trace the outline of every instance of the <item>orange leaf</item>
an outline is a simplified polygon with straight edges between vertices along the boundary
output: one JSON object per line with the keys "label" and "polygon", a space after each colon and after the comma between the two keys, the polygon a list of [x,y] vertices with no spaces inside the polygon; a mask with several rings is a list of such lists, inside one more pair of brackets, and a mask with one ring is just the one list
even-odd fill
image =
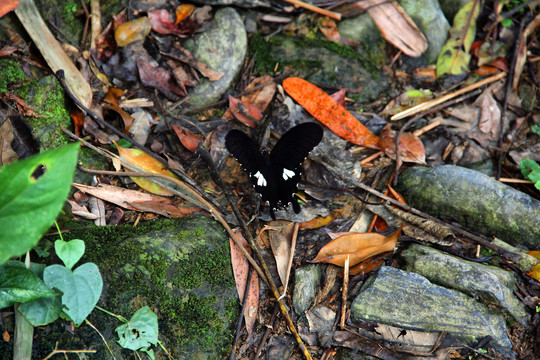
{"label": "orange leaf", "polygon": [[262,112],[254,105],[248,102],[237,99],[229,95],[229,107],[232,113],[236,119],[245,125],[255,129],[257,123],[263,116]]}
{"label": "orange leaf", "polygon": [[129,130],[134,120],[133,116],[132,116],[121,108],[118,104],[124,94],[124,91],[118,88],[110,88],[107,94],[104,99],[105,103],[104,106],[116,112],[121,116],[124,123],[125,132],[129,131]]}
{"label": "orange leaf", "polygon": [[527,254],[532,256],[539,260],[540,260],[540,251],[534,250],[532,251],[528,251]]}
{"label": "orange leaf", "polygon": [[[410,133],[404,132],[400,138],[400,157],[403,162],[412,162],[421,164],[425,164],[425,150],[422,141],[416,136]],[[387,124],[380,134],[380,141],[379,143],[381,147],[390,158],[395,159],[395,139],[396,133],[391,128],[390,124]]]}
{"label": "orange leaf", "polygon": [[291,77],[283,80],[283,88],[288,94],[313,116],[336,134],[354,144],[363,146],[374,149],[380,149],[378,137],[372,133],[341,105],[319,88],[305,80],[295,77]]}
{"label": "orange leaf", "polygon": [[118,26],[114,31],[114,35],[116,42],[119,47],[123,47],[131,43],[136,41],[145,39],[151,30],[151,25],[149,17],[141,17],[136,19],[126,22]]}
{"label": "orange leaf", "polygon": [[533,278],[539,281],[540,281],[540,264],[538,264],[532,267],[532,271],[528,273],[527,274]]}
{"label": "orange leaf", "polygon": [[179,139],[183,146],[189,150],[195,152],[199,144],[203,139],[187,129],[176,125],[172,125],[172,127]]}
{"label": "orange leaf", "polygon": [[182,4],[178,6],[177,7],[175,11],[176,15],[176,19],[175,24],[178,24],[189,16],[190,16],[193,11],[195,8],[195,6],[190,4]]}
{"label": "orange leaf", "polygon": [[320,262],[331,263],[340,266],[344,266],[345,261],[349,256],[350,266],[353,266],[368,258],[381,253],[393,250],[397,244],[397,241],[403,225],[396,231],[396,232],[386,237],[380,234],[374,233],[352,233],[338,237],[327,244],[320,250],[313,262]]}
{"label": "orange leaf", "polygon": [[365,274],[372,271],[378,267],[383,263],[384,259],[385,258],[380,258],[382,259],[363,261],[355,266],[351,267],[349,271],[349,275],[352,276],[361,273]]}
{"label": "orange leaf", "polygon": [[0,1],[0,17],[4,16],[6,14],[14,9],[19,5],[19,1],[15,0],[2,0],[4,1]]}
{"label": "orange leaf", "polygon": [[[121,159],[139,167],[147,172],[165,175],[177,179],[177,176],[169,170],[160,162],[141,150],[137,149],[122,148],[113,141],[117,148]],[[165,196],[171,196],[175,194],[151,181],[147,178],[137,177],[130,177],[135,183],[145,190],[153,194]],[[128,172],[130,171],[124,170]]]}

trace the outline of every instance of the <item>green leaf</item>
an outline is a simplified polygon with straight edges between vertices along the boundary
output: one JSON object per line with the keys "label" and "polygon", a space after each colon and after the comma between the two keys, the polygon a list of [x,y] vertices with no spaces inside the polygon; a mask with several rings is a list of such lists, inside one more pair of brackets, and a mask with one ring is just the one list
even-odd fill
{"label": "green leaf", "polygon": [[534,182],[536,188],[540,191],[540,165],[535,161],[531,159],[522,159],[520,163],[520,168],[522,173],[524,177]]}
{"label": "green leaf", "polygon": [[531,128],[532,132],[538,135],[540,135],[540,126],[536,125],[532,125]]}
{"label": "green leaf", "polygon": [[74,265],[78,262],[83,255],[85,251],[85,245],[83,240],[75,239],[68,242],[61,240],[56,240],[54,245],[57,256],[60,258],[68,269],[71,270]]}
{"label": "green leaf", "polygon": [[118,342],[123,347],[134,351],[147,348],[151,345],[155,345],[158,340],[158,323],[157,316],[147,305],[137,311],[132,317],[129,322],[116,328],[116,331],[120,339]]}
{"label": "green leaf", "polygon": [[454,19],[447,42],[443,46],[438,57],[436,67],[436,76],[439,78],[444,75],[466,75],[469,69],[470,55],[469,51],[474,39],[476,31],[476,20],[479,14],[479,10],[480,6],[474,1],[470,1],[459,10]]}
{"label": "green leaf", "polygon": [[0,309],[13,305],[15,303],[24,303],[33,301],[40,298],[56,296],[56,293],[46,286],[41,279],[19,262],[11,261],[0,267]]}
{"label": "green leaf", "polygon": [[70,189],[77,158],[79,143],[74,143],[61,148],[33,156],[29,158],[0,168],[0,230],[0,265],[11,257],[23,254],[33,248],[42,236],[53,223],[64,203]]}
{"label": "green leaf", "polygon": [[52,288],[56,288],[62,292],[62,303],[64,313],[68,315],[77,327],[81,324],[94,308],[98,301],[102,291],[103,283],[98,267],[93,263],[85,263],[74,270],[73,272],[61,265],[51,265],[46,268],[43,275],[45,284]]}
{"label": "green leaf", "polygon": [[61,296],[54,296],[54,297],[38,299],[34,301],[20,305],[18,309],[33,326],[42,326],[54,322],[59,316],[62,310]]}

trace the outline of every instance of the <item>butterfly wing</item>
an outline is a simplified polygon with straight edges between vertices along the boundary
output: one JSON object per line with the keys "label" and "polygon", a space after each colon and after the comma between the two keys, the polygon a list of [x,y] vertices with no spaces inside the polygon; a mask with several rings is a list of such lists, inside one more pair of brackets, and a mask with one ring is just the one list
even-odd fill
{"label": "butterfly wing", "polygon": [[278,199],[284,204],[292,202],[294,211],[298,213],[301,209],[292,197],[297,190],[297,185],[301,178],[302,163],[309,153],[322,140],[323,132],[322,127],[315,123],[304,123],[294,127],[284,134],[272,150],[270,157],[270,162],[276,179],[278,195]]}
{"label": "butterfly wing", "polygon": [[237,160],[241,164],[243,168],[251,174],[255,174],[264,164],[264,160],[259,150],[259,147],[251,138],[241,131],[236,129],[228,132],[225,139],[225,145],[227,149]]}

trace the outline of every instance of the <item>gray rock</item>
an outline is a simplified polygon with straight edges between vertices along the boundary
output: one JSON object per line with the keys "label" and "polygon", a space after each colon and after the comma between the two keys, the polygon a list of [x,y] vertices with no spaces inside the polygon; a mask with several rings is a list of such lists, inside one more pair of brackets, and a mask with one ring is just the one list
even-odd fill
{"label": "gray rock", "polygon": [[334,311],[327,307],[321,305],[317,305],[306,313],[306,317],[309,324],[309,329],[311,333],[316,333],[318,338],[319,344],[324,347],[327,347],[329,341],[331,341],[333,334],[332,329],[334,325],[336,314]]}
{"label": "gray rock", "polygon": [[424,35],[428,43],[428,48],[422,56],[428,64],[432,64],[436,63],[438,55],[448,36],[448,32],[450,25],[439,6],[438,0],[402,0],[398,2],[415,23]]}
{"label": "gray rock", "polygon": [[446,165],[434,168],[418,167],[409,168],[400,175],[397,188],[405,198],[408,204],[433,216],[451,217],[462,225],[489,236],[493,235],[513,245],[520,244],[533,249],[540,247],[540,202],[526,194],[512,188],[476,171],[456,166]]}
{"label": "gray rock", "polygon": [[351,314],[353,319],[357,320],[372,321],[402,328],[424,331],[447,332],[459,340],[471,344],[476,343],[485,336],[492,336],[490,344],[495,350],[506,356],[511,356],[512,346],[507,334],[504,320],[502,316],[493,314],[484,306],[465,294],[430,283],[425,277],[390,267],[382,267],[364,286],[361,292],[354,300],[351,306]]}
{"label": "gray rock", "polygon": [[293,305],[295,313],[300,316],[312,305],[322,278],[322,274],[321,265],[313,264],[297,268],[295,272],[295,282],[293,294]]}
{"label": "gray rock", "polygon": [[277,64],[279,72],[285,68],[294,70],[294,75],[302,78],[323,87],[348,88],[347,96],[352,98],[359,102],[373,101],[389,88],[389,80],[382,72],[379,66],[373,63],[365,52],[357,51],[349,47],[328,40],[278,35],[265,39],[263,35],[257,33],[249,39],[251,50],[258,53],[255,66],[257,71],[268,73],[274,72]]}
{"label": "gray rock", "polygon": [[216,12],[214,18],[216,27],[196,35],[185,41],[185,48],[191,51],[196,59],[203,62],[209,66],[212,70],[224,73],[223,77],[216,81],[210,81],[206,79],[202,79],[200,84],[190,90],[188,94],[190,98],[190,107],[196,107],[206,105],[216,101],[230,88],[233,82],[240,72],[243,65],[247,50],[247,37],[243,22],[237,11],[231,8],[222,8]]}
{"label": "gray rock", "polygon": [[530,317],[522,303],[513,295],[513,290],[517,290],[513,273],[500,268],[463,260],[432,248],[416,244],[414,244],[400,254],[406,261],[405,270],[422,275],[435,284],[460,291],[470,296],[477,297],[486,302],[503,308],[516,320],[525,327]]}

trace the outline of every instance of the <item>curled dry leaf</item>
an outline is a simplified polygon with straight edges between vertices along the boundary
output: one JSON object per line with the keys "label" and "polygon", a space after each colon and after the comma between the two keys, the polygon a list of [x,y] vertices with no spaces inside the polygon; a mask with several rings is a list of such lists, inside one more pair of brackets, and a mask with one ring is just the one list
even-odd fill
{"label": "curled dry leaf", "polygon": [[126,22],[118,26],[115,30],[114,34],[117,46],[124,47],[133,42],[145,39],[151,31],[151,25],[149,17],[141,17],[136,19]]}
{"label": "curled dry leaf", "polygon": [[[240,301],[243,301],[247,282],[249,267],[249,263],[243,255],[234,241],[229,237],[231,252],[231,261],[238,294]],[[246,324],[246,329],[250,335],[255,323],[259,300],[259,284],[258,275],[256,271],[252,269],[252,274],[244,311],[244,316]],[[247,251],[251,254],[251,250],[247,242],[239,231],[236,235],[237,240],[245,247]]]}
{"label": "curled dry leaf", "polygon": [[[177,176],[169,170],[160,162],[141,150],[137,149],[122,148],[113,141],[117,148],[120,158],[148,172],[165,175],[177,179]],[[165,196],[172,196],[173,193],[151,181],[149,178],[135,177],[130,177],[135,183],[145,190],[153,194]]]}
{"label": "curled dry leaf", "polygon": [[362,124],[347,110],[321,89],[305,80],[295,77],[291,77],[283,80],[283,87],[285,91],[307,111],[326,126],[337,135],[354,144],[363,146],[374,149],[380,149],[379,144],[379,138],[370,131]]}
{"label": "curled dry leaf", "polygon": [[403,224],[396,232],[386,237],[380,234],[374,233],[352,233],[338,237],[327,244],[320,250],[313,262],[322,262],[329,263],[340,266],[344,266],[345,261],[349,256],[349,262],[351,267],[357,265],[362,261],[373,256],[389,251],[393,251],[397,244],[398,238],[403,226]]}
{"label": "curled dry leaf", "polygon": [[183,146],[189,150],[195,152],[199,143],[204,140],[189,130],[183,127],[175,125],[172,125],[172,127],[179,139]]}
{"label": "curled dry leaf", "polygon": [[110,88],[107,94],[104,99],[105,103],[104,105],[108,108],[118,113],[121,117],[124,123],[124,127],[127,132],[130,128],[134,120],[132,116],[125,111],[118,105],[121,98],[124,94],[124,90],[118,89],[120,88]]}
{"label": "curled dry leaf", "polygon": [[[400,138],[400,157],[401,161],[425,164],[425,150],[422,141],[416,136],[410,133],[404,132]],[[395,142],[396,133],[391,128],[390,124],[387,124],[380,135],[380,146],[391,159],[396,159]]]}
{"label": "curled dry leaf", "polygon": [[261,111],[254,105],[246,101],[242,101],[229,95],[229,108],[234,117],[243,124],[252,128],[256,127],[258,122],[262,119],[263,115]]}

